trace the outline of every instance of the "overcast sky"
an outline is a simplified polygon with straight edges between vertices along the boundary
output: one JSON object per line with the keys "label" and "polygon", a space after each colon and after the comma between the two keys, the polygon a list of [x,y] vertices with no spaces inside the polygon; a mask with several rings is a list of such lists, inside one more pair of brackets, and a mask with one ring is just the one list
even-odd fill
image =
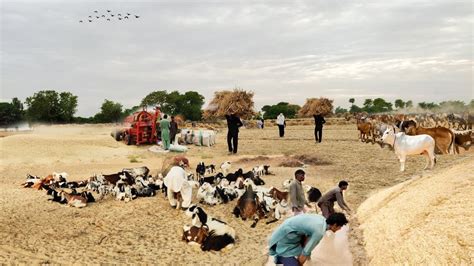
{"label": "overcast sky", "polygon": [[[254,91],[256,108],[281,101],[303,104],[306,98],[323,96],[335,99],[335,105],[349,106],[348,99],[354,97],[360,106],[365,98],[382,97],[392,101],[397,98],[416,101],[471,100],[474,96],[472,64],[473,60],[473,7],[471,1],[436,0],[372,1],[192,1],[9,1],[1,0],[1,98],[8,100],[13,97],[24,99],[39,90],[48,89],[71,92],[79,97],[78,116],[89,116],[98,112],[104,99],[118,101],[126,107],[137,105],[144,96],[155,90],[196,90],[210,100],[214,91],[238,87]],[[87,18],[95,9],[101,18],[88,23]],[[133,16],[121,21],[115,17],[128,13],[140,15],[138,19]],[[102,18],[101,14],[116,14],[110,22]]]}

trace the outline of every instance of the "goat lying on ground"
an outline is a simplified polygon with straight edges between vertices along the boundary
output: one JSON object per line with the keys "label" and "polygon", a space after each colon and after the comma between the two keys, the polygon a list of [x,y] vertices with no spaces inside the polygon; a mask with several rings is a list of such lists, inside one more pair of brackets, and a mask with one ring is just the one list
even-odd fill
{"label": "goat lying on ground", "polygon": [[205,224],[209,230],[209,234],[200,247],[203,251],[214,250],[218,251],[224,248],[231,248],[235,242],[235,233],[234,229],[229,226],[224,222],[214,218],[206,214],[206,213],[202,208],[195,205],[191,205],[186,211],[186,215],[192,219],[192,225],[200,228]]}

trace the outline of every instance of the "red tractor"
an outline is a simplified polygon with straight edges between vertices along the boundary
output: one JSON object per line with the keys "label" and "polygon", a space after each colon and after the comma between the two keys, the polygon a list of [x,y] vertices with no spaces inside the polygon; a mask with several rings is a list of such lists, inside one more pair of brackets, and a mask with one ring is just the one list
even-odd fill
{"label": "red tractor", "polygon": [[118,141],[122,140],[128,145],[134,144],[138,145],[143,144],[152,144],[157,142],[157,138],[156,129],[157,121],[160,116],[160,111],[159,107],[155,107],[155,112],[153,113],[147,112],[145,107],[141,112],[136,112],[129,116],[124,119],[124,124],[128,126],[123,129],[119,129],[112,132],[112,136]]}

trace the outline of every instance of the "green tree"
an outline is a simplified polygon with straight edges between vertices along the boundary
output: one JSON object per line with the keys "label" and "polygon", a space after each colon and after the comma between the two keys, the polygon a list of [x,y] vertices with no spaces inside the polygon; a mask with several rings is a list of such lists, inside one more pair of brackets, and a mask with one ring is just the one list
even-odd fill
{"label": "green tree", "polygon": [[0,103],[0,125],[5,126],[5,125],[9,125],[20,121],[23,120],[24,113],[23,109],[23,105],[19,99],[17,98],[13,98],[11,103],[3,102]]}
{"label": "green tree", "polygon": [[186,119],[195,121],[201,119],[202,113],[202,107],[204,103],[204,96],[194,91],[188,91],[182,95],[177,91],[173,91],[169,93],[166,91],[154,91],[146,96],[141,103],[142,106],[150,105],[155,106],[160,106],[162,112],[173,115],[177,115],[178,114],[183,115]]}
{"label": "green tree", "polygon": [[197,92],[193,91],[188,91],[179,97],[181,99],[177,102],[180,104],[176,106],[180,109],[175,110],[174,114],[179,114],[183,115],[186,119],[194,121],[201,120],[202,116],[202,112],[201,110],[204,103],[204,96],[203,96]]}
{"label": "green tree", "polygon": [[335,114],[347,113],[347,109],[342,108],[338,106],[335,110]]}
{"label": "green tree", "polygon": [[75,112],[76,114],[78,101],[77,99],[78,97],[69,92],[61,92],[59,95],[59,121],[68,123],[73,121],[74,116]]}
{"label": "green tree", "polygon": [[392,103],[386,101],[382,98],[377,98],[373,100],[373,104],[372,111],[374,113],[387,112],[392,111]]}
{"label": "green tree", "polygon": [[407,101],[405,104],[405,108],[412,108],[413,106],[413,101],[411,100]]}
{"label": "green tree", "polygon": [[404,108],[406,103],[401,99],[396,99],[395,102],[395,107],[399,109],[403,109]]}
{"label": "green tree", "polygon": [[111,101],[106,99],[103,103],[101,107],[101,111],[94,116],[94,121],[102,123],[115,122],[119,121],[122,117],[122,104]]}
{"label": "green tree", "polygon": [[53,90],[45,90],[35,93],[32,97],[27,97],[25,102],[28,107],[26,111],[26,115],[29,120],[37,121],[50,122],[71,122],[77,107],[77,96],[74,95],[68,92],[64,92],[60,94]]}
{"label": "green tree", "polygon": [[349,112],[353,114],[355,113],[359,113],[363,111],[363,108],[360,107],[356,105],[352,105],[350,108]]}
{"label": "green tree", "polygon": [[421,102],[417,104],[419,105],[418,106],[422,109],[427,110],[432,110],[439,106],[433,102],[428,103],[426,102]]}
{"label": "green tree", "polygon": [[351,104],[352,106],[354,104],[355,100],[354,98],[350,98],[349,101]]}
{"label": "green tree", "polygon": [[263,119],[276,119],[277,116],[281,113],[287,118],[295,118],[298,112],[301,107],[299,105],[291,104],[290,104],[286,102],[281,102],[275,105],[266,105],[261,108],[264,113]]}
{"label": "green tree", "polygon": [[373,113],[374,112],[373,109],[373,100],[371,99],[365,99],[364,103],[363,104],[362,110],[369,113]]}

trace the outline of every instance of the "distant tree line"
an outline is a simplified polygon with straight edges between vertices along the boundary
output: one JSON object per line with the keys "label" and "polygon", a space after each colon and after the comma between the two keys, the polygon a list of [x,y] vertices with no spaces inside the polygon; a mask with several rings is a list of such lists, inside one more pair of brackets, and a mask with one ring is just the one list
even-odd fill
{"label": "distant tree line", "polygon": [[446,112],[462,112],[468,110],[474,110],[474,100],[471,100],[470,103],[466,104],[462,101],[444,101],[439,103],[429,102],[419,102],[416,108],[411,100],[405,101],[401,99],[396,99],[393,104],[388,102],[381,98],[371,99],[366,99],[361,107],[355,104],[355,99],[350,97],[349,102],[352,106],[348,110],[344,108],[338,107],[334,110],[336,114],[340,113],[344,113],[348,112],[353,113],[365,112],[370,113],[381,113],[385,112],[398,111],[404,109],[418,111],[413,109],[415,108],[419,111]]}
{"label": "distant tree line", "polygon": [[[189,91],[182,93],[175,91],[158,90],[150,93],[143,98],[139,105],[125,109],[122,104],[108,99],[104,100],[98,113],[90,117],[81,117],[75,116],[78,104],[78,97],[69,92],[58,92],[54,90],[41,90],[26,98],[24,103],[17,98],[13,98],[11,102],[0,102],[0,125],[5,126],[24,120],[32,122],[61,123],[104,123],[121,121],[125,117],[146,106],[160,106],[163,113],[174,115],[181,115],[187,120],[197,121],[202,119],[202,108],[204,104],[204,96],[195,91]],[[474,99],[468,105],[461,101],[444,101],[439,103],[429,102],[421,102],[415,107],[412,100],[396,99],[393,104],[382,98],[365,99],[362,106],[355,105],[355,98],[349,98],[351,105],[349,110],[338,106],[334,111],[336,114],[349,112],[354,113],[362,112],[373,113],[381,113],[405,109],[409,110],[413,109],[436,112],[462,112],[466,110],[474,110]],[[255,118],[274,119],[281,113],[287,118],[295,118],[301,108],[299,105],[284,102],[280,102],[274,105],[264,105]]]}
{"label": "distant tree line", "polygon": [[204,103],[204,96],[194,91],[188,91],[181,95],[178,91],[166,92],[165,90],[152,92],[143,98],[140,104],[124,110],[123,104],[111,100],[105,99],[100,108],[100,111],[93,116],[89,117],[84,117],[74,116],[77,110],[78,102],[78,97],[69,92],[58,92],[54,90],[42,90],[27,98],[23,104],[18,98],[13,98],[11,102],[0,102],[0,125],[4,126],[13,124],[20,121],[24,121],[50,123],[100,123],[117,122],[136,111],[140,110],[145,106],[160,106],[163,113],[174,115],[182,115],[185,119],[196,121],[201,119],[202,113],[202,107]]}

